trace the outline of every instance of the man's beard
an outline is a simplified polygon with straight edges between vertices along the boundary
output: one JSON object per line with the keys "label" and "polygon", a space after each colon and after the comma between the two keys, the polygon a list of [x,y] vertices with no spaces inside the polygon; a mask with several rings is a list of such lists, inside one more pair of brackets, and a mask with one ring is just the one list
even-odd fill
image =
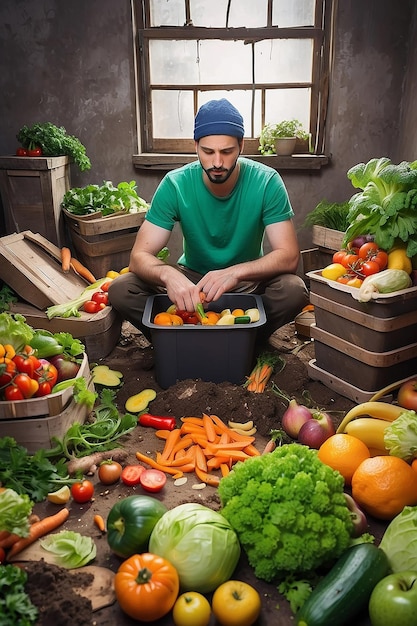
{"label": "man's beard", "polygon": [[[202,166],[203,169],[212,184],[222,184],[226,182],[230,177],[236,167],[237,163],[239,157],[238,156],[235,162],[232,167],[228,170],[224,168],[214,168],[214,167],[207,169]],[[223,176],[212,176],[212,173],[220,174],[225,173]]]}

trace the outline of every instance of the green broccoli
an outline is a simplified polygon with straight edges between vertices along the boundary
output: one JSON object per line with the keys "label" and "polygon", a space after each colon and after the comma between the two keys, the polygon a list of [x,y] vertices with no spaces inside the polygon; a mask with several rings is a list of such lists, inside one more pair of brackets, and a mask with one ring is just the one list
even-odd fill
{"label": "green broccoli", "polygon": [[344,481],[340,474],[318,460],[317,451],[296,443],[290,443],[277,448],[274,452],[249,459],[235,465],[234,470],[220,481],[219,491],[222,507],[221,512],[235,530],[256,576],[269,582],[275,579],[282,579],[289,574],[300,574],[307,573],[339,557],[350,544],[353,531],[353,522],[343,493]]}

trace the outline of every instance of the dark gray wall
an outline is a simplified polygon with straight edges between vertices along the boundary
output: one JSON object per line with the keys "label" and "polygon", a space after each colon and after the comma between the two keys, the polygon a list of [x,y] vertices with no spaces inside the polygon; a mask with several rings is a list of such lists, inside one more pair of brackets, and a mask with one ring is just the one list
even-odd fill
{"label": "dark gray wall", "polygon": [[[14,154],[17,144],[15,136],[21,125],[47,121],[61,125],[83,142],[94,165],[89,172],[81,173],[72,166],[72,186],[78,186],[110,180],[115,183],[125,180],[137,180],[139,194],[149,201],[162,174],[134,170],[131,155],[137,152],[136,110],[131,9],[129,0],[73,0],[67,3],[56,0],[3,0],[0,4],[0,109],[0,155]],[[287,185],[296,214],[297,227],[323,197],[336,202],[346,200],[354,192],[345,174],[350,166],[373,157],[388,156],[395,162],[417,159],[417,113],[415,105],[417,86],[416,8],[413,0],[401,0],[401,6],[392,0],[361,0],[343,0],[338,3],[333,66],[330,88],[326,151],[331,157],[331,164],[318,172],[281,172]],[[311,233],[301,228],[299,235],[301,248],[311,247]]]}

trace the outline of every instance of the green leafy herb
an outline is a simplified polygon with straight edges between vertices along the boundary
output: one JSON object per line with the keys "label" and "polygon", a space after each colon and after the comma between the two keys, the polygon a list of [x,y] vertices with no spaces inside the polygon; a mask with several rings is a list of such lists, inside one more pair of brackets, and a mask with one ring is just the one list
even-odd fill
{"label": "green leafy herb", "polygon": [[348,217],[349,207],[348,201],[340,203],[333,202],[333,203],[323,199],[306,217],[302,227],[310,227],[314,225],[321,226],[343,232],[345,232],[349,225]]}
{"label": "green leafy herb", "polygon": [[12,489],[21,495],[26,494],[35,502],[39,502],[45,499],[46,495],[57,488],[57,484],[66,484],[71,481],[66,479],[55,465],[47,458],[45,450],[40,449],[34,455],[30,455],[26,448],[17,443],[12,437],[5,437],[0,439],[0,482],[4,487]]}
{"label": "green leafy herb", "polygon": [[85,346],[80,340],[75,338],[69,333],[64,332],[60,332],[53,335],[56,340],[63,346],[65,353],[73,357],[81,356],[85,351]]}
{"label": "green leafy herb", "polygon": [[307,579],[297,579],[292,575],[287,575],[280,583],[278,587],[278,592],[282,594],[288,601],[291,609],[294,614],[301,608],[311,593],[312,591],[312,582]]}
{"label": "green leafy herb", "polygon": [[40,147],[44,156],[70,156],[78,166],[82,172],[91,168],[91,162],[87,155],[84,145],[74,136],[68,135],[64,127],[58,127],[49,122],[44,123],[37,123],[30,127],[24,126],[21,128],[16,137],[23,147],[27,149],[31,149],[35,147]]}
{"label": "green leafy herb", "polygon": [[347,175],[354,187],[363,190],[353,195],[349,202],[350,209],[348,214],[349,226],[344,236],[343,245],[345,246],[356,237],[367,234],[373,235],[375,241],[381,249],[389,251],[396,245],[405,243],[407,247],[407,256],[412,259],[417,253],[417,161],[411,162],[404,161],[397,165],[391,163],[390,159],[386,157],[372,159],[366,163],[360,163],[349,169]]}
{"label": "green leafy herb", "polygon": [[75,215],[86,215],[99,212],[104,216],[111,215],[117,212],[122,212],[137,213],[146,210],[149,205],[137,194],[135,181],[127,182],[121,182],[115,187],[111,181],[105,181],[102,186],[92,184],[82,188],[74,188],[67,191],[63,197],[62,206],[69,212]]}
{"label": "green leafy herb", "polygon": [[34,606],[25,590],[25,585],[27,581],[27,573],[21,568],[11,565],[0,565],[0,623],[5,626],[9,625],[24,626],[30,626],[36,624],[38,616],[38,609]]}
{"label": "green leafy herb", "polygon": [[84,424],[74,423],[64,435],[62,439],[54,438],[55,448],[46,453],[52,457],[63,455],[68,459],[85,456],[97,451],[107,451],[115,448],[119,439],[133,430],[137,425],[137,416],[128,413],[122,416],[114,402],[116,394],[113,390],[104,388],[100,396],[100,402],[94,409],[93,421]]}

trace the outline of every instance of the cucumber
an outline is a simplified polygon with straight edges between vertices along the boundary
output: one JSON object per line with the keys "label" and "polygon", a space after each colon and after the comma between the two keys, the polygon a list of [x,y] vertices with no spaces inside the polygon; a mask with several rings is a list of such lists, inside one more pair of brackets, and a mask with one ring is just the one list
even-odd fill
{"label": "cucumber", "polygon": [[371,593],[378,582],[390,573],[390,566],[386,554],[374,544],[364,543],[352,546],[345,551],[325,577],[319,582],[295,617],[295,626],[328,626],[333,625],[342,626],[348,623],[362,610],[367,607]]}
{"label": "cucumber", "polygon": [[251,323],[251,317],[246,315],[242,315],[244,316],[236,316],[235,319],[234,323],[237,324],[247,324]]}

